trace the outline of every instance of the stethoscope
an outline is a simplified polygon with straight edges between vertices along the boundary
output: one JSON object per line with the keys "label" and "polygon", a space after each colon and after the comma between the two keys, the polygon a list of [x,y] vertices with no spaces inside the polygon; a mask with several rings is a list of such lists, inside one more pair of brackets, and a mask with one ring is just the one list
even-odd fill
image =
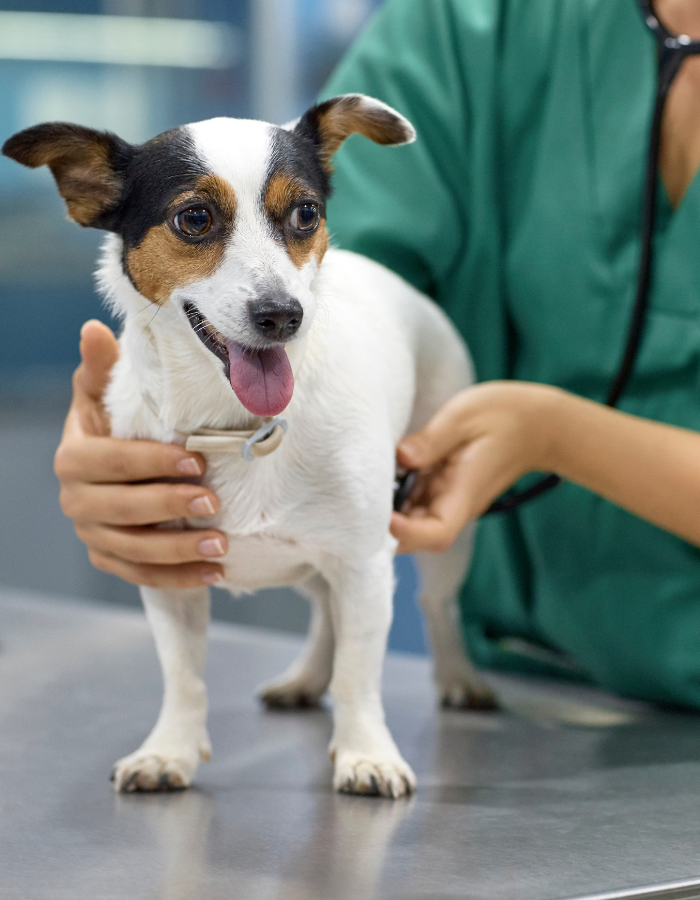
{"label": "stethoscope", "polygon": [[[636,297],[621,362],[611,385],[606,401],[606,406],[615,407],[628,384],[639,349],[646,319],[653,262],[653,241],[656,217],[662,115],[669,90],[685,58],[700,53],[700,41],[694,41],[686,35],[674,35],[662,24],[654,13],[652,0],[637,0],[647,26],[656,39],[658,53],[657,89],[650,135],[645,183],[642,235]],[[492,503],[483,515],[512,511],[559,485],[562,480],[557,474],[547,474],[525,490],[510,491]],[[416,471],[409,471],[397,478],[393,509],[400,510],[407,499],[415,482]]]}

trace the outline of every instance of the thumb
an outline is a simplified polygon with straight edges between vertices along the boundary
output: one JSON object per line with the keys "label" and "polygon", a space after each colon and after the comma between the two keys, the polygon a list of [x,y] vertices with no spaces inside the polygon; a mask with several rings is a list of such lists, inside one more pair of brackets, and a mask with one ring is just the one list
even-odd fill
{"label": "thumb", "polygon": [[109,381],[111,371],[119,356],[119,347],[113,332],[104,324],[96,320],[90,320],[84,324],[81,330],[80,351],[82,361],[75,373],[73,380],[73,402],[70,414],[66,423],[66,428],[79,427],[87,434],[98,435],[107,435],[111,432],[109,422],[102,403],[103,396]]}
{"label": "thumb", "polygon": [[459,395],[442,407],[422,429],[403,439],[399,444],[397,450],[397,459],[400,465],[410,468],[427,468],[444,459],[467,440],[465,416]]}
{"label": "thumb", "polygon": [[109,381],[109,375],[119,356],[119,347],[115,336],[108,326],[97,320],[90,320],[83,325],[81,330],[80,351],[82,363],[78,370],[75,387],[77,400],[78,393],[95,402],[101,402],[105,390]]}

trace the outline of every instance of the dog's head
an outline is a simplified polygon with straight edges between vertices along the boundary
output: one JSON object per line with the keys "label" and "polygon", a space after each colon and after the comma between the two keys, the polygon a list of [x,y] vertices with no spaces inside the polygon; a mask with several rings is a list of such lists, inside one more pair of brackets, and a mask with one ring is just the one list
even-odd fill
{"label": "dog's head", "polygon": [[152,304],[175,304],[196,334],[221,361],[235,393],[249,411],[262,416],[278,415],[291,399],[294,380],[283,344],[305,331],[316,312],[311,283],[329,243],[324,219],[334,152],[351,133],[359,133],[382,145],[412,142],[416,134],[408,121],[382,102],[353,94],[336,97],[314,107],[289,126],[279,127],[256,121],[219,118],[176,128],[136,147],[113,135],[66,123],[50,123],[32,127],[9,138],[1,152],[29,167],[49,165],[72,219],[82,225],[115,232],[122,240],[122,268],[136,289]]}

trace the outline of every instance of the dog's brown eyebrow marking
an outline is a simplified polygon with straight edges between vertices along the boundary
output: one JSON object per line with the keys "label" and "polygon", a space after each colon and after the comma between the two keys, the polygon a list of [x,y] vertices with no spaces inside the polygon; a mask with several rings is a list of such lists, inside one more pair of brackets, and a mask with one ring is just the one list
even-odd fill
{"label": "dog's brown eyebrow marking", "polygon": [[[272,173],[266,187],[264,199],[265,210],[272,221],[278,225],[283,223],[296,201],[308,200],[311,195],[308,188],[300,181],[282,171]],[[285,239],[285,245],[292,261],[297,268],[302,268],[313,256],[320,263],[328,247],[328,236],[325,225],[326,220],[322,219],[313,236]]]}
{"label": "dog's brown eyebrow marking", "polygon": [[226,180],[210,173],[196,180],[195,187],[195,192],[199,195],[210,198],[221,212],[226,226],[229,231],[232,227],[236,212],[237,201],[234,189]]}
{"label": "dog's brown eyebrow marking", "polygon": [[274,222],[281,222],[295,201],[308,197],[309,191],[300,181],[284,172],[279,171],[273,173],[270,177],[265,190],[264,203],[266,211]]}
{"label": "dog's brown eyebrow marking", "polygon": [[125,260],[129,275],[136,288],[145,298],[158,305],[164,304],[176,289],[202,280],[212,275],[223,258],[226,239],[232,230],[236,211],[236,195],[229,183],[215,175],[205,175],[196,180],[194,189],[176,197],[170,209],[191,202],[194,207],[198,201],[208,200],[215,206],[221,220],[217,226],[217,233],[211,240],[190,243],[178,237],[172,230],[167,221],[151,228],[137,246],[127,251]]}

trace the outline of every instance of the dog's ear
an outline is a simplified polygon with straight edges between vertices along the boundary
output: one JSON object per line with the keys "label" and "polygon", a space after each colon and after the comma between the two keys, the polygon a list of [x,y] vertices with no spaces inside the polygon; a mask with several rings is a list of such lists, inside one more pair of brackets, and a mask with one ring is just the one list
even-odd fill
{"label": "dog's ear", "polygon": [[110,212],[114,210],[122,191],[123,173],[134,148],[111,133],[97,131],[74,124],[56,122],[33,126],[14,135],[4,143],[1,153],[30,168],[48,165],[56,181],[59,192],[66,202],[69,216],[80,225],[110,229]]}
{"label": "dog's ear", "polygon": [[332,171],[331,158],[348,136],[354,133],[361,134],[378,144],[395,145],[410,143],[415,140],[416,133],[409,121],[389,106],[376,99],[360,94],[345,94],[333,98],[314,106],[305,113],[294,126],[294,130],[314,143],[323,166],[328,173]]}

